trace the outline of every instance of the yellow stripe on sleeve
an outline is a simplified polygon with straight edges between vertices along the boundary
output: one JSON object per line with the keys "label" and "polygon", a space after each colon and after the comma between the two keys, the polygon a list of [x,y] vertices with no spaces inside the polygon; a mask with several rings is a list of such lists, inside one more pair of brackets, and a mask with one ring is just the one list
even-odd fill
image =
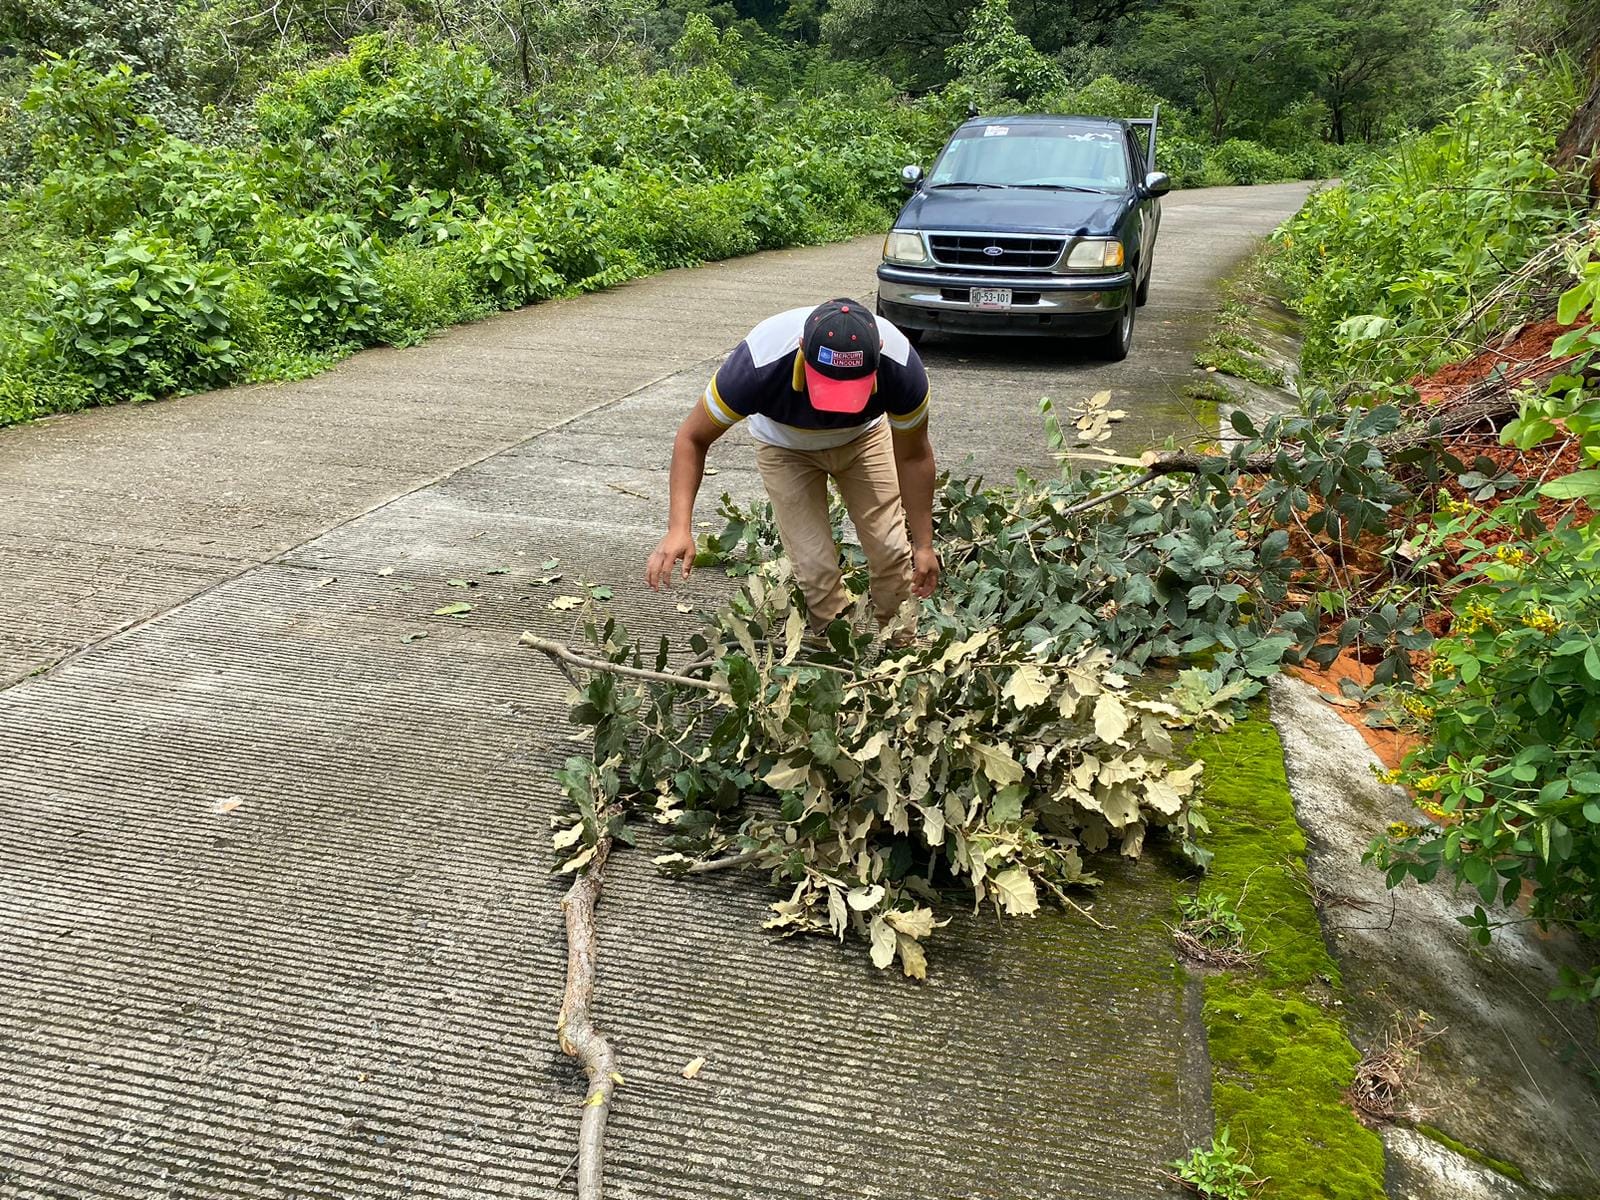
{"label": "yellow stripe on sleeve", "polygon": [[892,428],[903,432],[912,430],[923,424],[927,417],[930,396],[925,396],[923,401],[910,413],[902,415],[888,413],[888,418]]}
{"label": "yellow stripe on sleeve", "polygon": [[735,412],[721,399],[714,376],[705,392],[704,403],[708,414],[714,422],[725,428],[730,428],[742,418]]}

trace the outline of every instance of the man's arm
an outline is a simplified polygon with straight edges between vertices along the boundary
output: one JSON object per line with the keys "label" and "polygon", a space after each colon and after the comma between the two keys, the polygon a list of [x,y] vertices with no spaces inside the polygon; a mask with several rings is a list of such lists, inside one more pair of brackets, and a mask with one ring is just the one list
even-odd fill
{"label": "man's arm", "polygon": [[927,420],[923,420],[916,428],[907,431],[893,430],[893,445],[898,477],[913,548],[913,590],[918,597],[925,598],[931,595],[937,586],[940,575],[940,564],[933,546],[932,503],[936,469],[933,449],[928,434]]}
{"label": "man's arm", "polygon": [[670,585],[677,561],[682,560],[681,577],[686,580],[690,576],[696,551],[692,525],[694,504],[703,476],[708,448],[727,430],[708,416],[704,403],[697,401],[690,413],[681,424],[675,439],[670,471],[668,531],[648,560],[646,580],[653,589]]}

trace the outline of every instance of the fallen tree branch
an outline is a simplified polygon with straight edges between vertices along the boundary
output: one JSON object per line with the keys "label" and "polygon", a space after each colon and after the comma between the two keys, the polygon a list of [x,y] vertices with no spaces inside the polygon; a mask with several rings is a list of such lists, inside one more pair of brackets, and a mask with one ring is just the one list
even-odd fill
{"label": "fallen tree branch", "polygon": [[565,991],[557,1025],[558,1039],[564,1053],[582,1062],[589,1084],[581,1119],[576,1179],[578,1200],[600,1200],[603,1194],[604,1134],[611,1096],[620,1077],[612,1047],[590,1021],[590,1007],[594,988],[597,954],[595,908],[603,883],[603,869],[611,847],[611,837],[601,837],[586,872],[574,882],[562,901],[567,934],[568,966]]}
{"label": "fallen tree branch", "polygon": [[541,637],[525,631],[520,638],[521,643],[538,650],[550,657],[571,680],[571,674],[566,669],[567,664],[594,671],[600,671],[653,682],[685,686],[723,693],[730,691],[728,686],[713,680],[705,680],[678,673],[657,671],[632,667],[578,654],[562,643]]}

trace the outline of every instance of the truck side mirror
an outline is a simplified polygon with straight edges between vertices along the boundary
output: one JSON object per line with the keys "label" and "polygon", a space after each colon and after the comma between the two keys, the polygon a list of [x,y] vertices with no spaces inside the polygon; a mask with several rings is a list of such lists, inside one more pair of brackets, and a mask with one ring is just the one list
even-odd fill
{"label": "truck side mirror", "polygon": [[1170,177],[1167,173],[1159,171],[1152,171],[1146,175],[1143,186],[1144,193],[1151,197],[1157,197],[1165,195],[1171,191],[1172,185]]}
{"label": "truck side mirror", "polygon": [[904,166],[900,173],[901,182],[907,191],[915,191],[920,187],[923,179],[923,171],[920,166],[912,164]]}

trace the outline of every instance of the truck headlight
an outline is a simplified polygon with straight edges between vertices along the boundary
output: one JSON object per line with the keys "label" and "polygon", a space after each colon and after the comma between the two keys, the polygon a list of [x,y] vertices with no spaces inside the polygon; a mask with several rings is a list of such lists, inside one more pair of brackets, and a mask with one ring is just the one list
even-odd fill
{"label": "truck headlight", "polygon": [[1064,269],[1071,271],[1102,271],[1118,269],[1124,265],[1125,257],[1123,244],[1117,239],[1084,239],[1076,243],[1068,253]]}
{"label": "truck headlight", "polygon": [[886,237],[883,249],[883,257],[885,261],[900,265],[915,266],[924,265],[930,260],[921,233],[896,230],[891,230]]}

